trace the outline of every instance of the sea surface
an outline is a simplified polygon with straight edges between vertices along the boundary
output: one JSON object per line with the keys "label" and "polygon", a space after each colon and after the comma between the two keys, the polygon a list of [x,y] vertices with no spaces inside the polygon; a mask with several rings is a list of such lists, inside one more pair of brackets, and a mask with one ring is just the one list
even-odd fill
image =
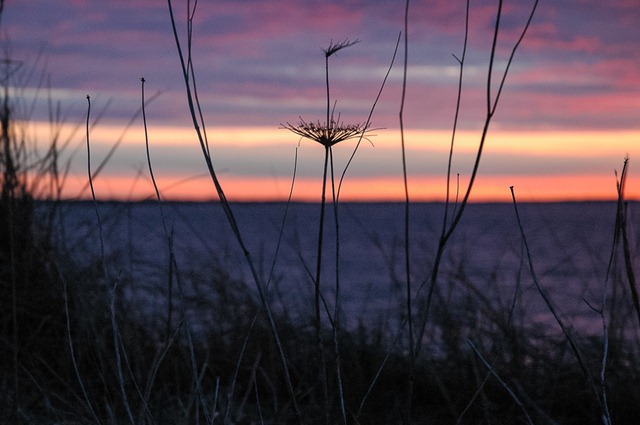
{"label": "sea surface", "polygon": [[[99,203],[96,208],[92,202],[61,203],[58,217],[59,243],[76,264],[106,264],[112,280],[118,282],[126,295],[147,311],[161,310],[169,272],[199,280],[198,296],[217,293],[208,287],[212,276],[220,277],[218,282],[259,300],[258,285],[263,285],[273,310],[299,321],[311,320],[314,309],[314,280],[317,264],[320,205],[307,203],[242,203],[230,205],[246,254],[219,203]],[[627,297],[628,285],[620,266],[607,275],[613,245],[616,204],[612,202],[518,204],[528,249],[527,253],[512,204],[470,204],[446,247],[432,301],[435,315],[447,308],[479,312],[482,317],[514,310],[522,323],[544,325],[552,332],[560,330],[541,294],[542,289],[564,322],[577,331],[601,333],[601,321],[597,310],[603,301],[603,290],[607,288],[606,308],[618,308],[618,300]],[[340,317],[345,326],[383,326],[393,332],[401,327],[406,305],[405,205],[400,203],[341,203],[337,210],[327,204],[324,227],[320,288],[328,310],[333,312],[337,301]],[[435,254],[444,220],[444,203],[414,203],[409,206],[409,262],[412,292],[417,310],[428,292]],[[638,204],[628,204],[628,230],[632,252],[638,252]],[[253,263],[258,282],[254,279],[247,258]],[[175,255],[175,265],[170,267],[169,254]],[[336,240],[336,216],[340,235]],[[615,252],[619,263],[620,249]]]}

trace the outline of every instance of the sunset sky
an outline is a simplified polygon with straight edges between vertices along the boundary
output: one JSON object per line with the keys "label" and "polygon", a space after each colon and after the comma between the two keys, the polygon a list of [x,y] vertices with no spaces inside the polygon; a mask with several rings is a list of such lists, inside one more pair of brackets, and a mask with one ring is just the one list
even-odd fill
{"label": "sunset sky", "polygon": [[[403,24],[404,0],[281,0],[263,1],[199,0],[194,16],[193,53],[197,87],[216,169],[230,200],[276,200],[288,197],[297,153],[294,200],[319,200],[324,147],[280,128],[286,122],[325,120],[324,48],[332,41],[357,40],[361,42],[330,57],[331,95],[344,123],[364,123],[388,68]],[[118,147],[95,180],[96,195],[102,199],[144,199],[153,195],[146,161],[142,118],[135,115],[141,103],[141,77],[145,78],[147,100],[156,95],[146,107],[151,156],[162,195],[174,199],[207,199],[215,196],[188,113],[182,77],[166,0],[81,0],[54,2],[47,0],[7,0],[0,25],[5,56],[23,65],[12,81],[29,102],[37,98],[28,133],[43,143],[51,137],[47,98],[60,105],[62,140],[71,140],[65,154],[73,163],[64,191],[67,197],[87,196],[85,129],[87,94],[91,96],[92,118],[102,117],[91,130],[92,164],[95,170],[116,142]],[[493,121],[471,201],[510,201],[509,186],[514,186],[521,201],[608,199],[615,198],[616,169],[620,172],[625,156],[631,157],[626,197],[640,199],[640,7],[637,0],[543,0],[516,55]],[[411,0],[409,11],[407,94],[404,113],[410,196],[416,200],[443,200],[459,68],[455,57],[462,54],[465,12],[463,0]],[[362,143],[344,180],[342,200],[400,200],[403,196],[399,116],[401,106],[403,49],[402,45],[372,119],[372,138]],[[452,169],[454,186],[458,174],[462,192],[466,188],[486,111],[486,83],[491,39],[498,0],[472,0],[460,122]],[[530,0],[505,0],[494,80],[499,77],[534,1]],[[337,173],[341,173],[356,144],[351,140],[334,146]],[[173,0],[183,47],[186,43],[187,1]]]}

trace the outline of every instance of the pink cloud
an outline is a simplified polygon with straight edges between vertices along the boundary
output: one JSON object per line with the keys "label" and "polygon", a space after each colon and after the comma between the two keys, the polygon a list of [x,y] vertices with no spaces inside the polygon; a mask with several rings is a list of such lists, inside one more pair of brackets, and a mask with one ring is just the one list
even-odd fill
{"label": "pink cloud", "polygon": [[634,111],[640,110],[640,96],[623,96],[607,92],[571,95],[571,96],[549,92],[544,93],[531,92],[524,95],[520,93],[507,92],[496,117],[503,127],[515,127],[536,129],[553,128],[575,129],[614,128],[626,128],[631,129],[637,127],[637,115]]}
{"label": "pink cloud", "polygon": [[640,86],[640,63],[630,58],[621,58],[617,59],[600,59],[594,63],[576,60],[559,62],[542,63],[530,68],[515,70],[511,77],[512,82],[525,85],[544,85],[568,88],[581,87],[586,90],[593,89],[600,90],[602,86],[606,86],[633,92],[635,87]]}
{"label": "pink cloud", "polygon": [[594,53],[601,52],[607,48],[598,35],[588,35],[572,34],[568,36],[562,36],[554,24],[550,22],[545,22],[538,24],[534,24],[531,29],[524,43],[525,49],[534,50],[540,52],[552,52],[556,51],[567,52],[581,52]]}

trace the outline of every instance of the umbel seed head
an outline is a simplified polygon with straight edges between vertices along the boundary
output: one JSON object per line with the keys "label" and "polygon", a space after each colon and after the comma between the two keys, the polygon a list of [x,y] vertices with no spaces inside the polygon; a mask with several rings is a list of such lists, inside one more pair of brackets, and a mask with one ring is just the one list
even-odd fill
{"label": "umbel seed head", "polygon": [[340,142],[358,137],[363,137],[369,128],[369,124],[347,124],[331,119],[330,124],[328,125],[320,123],[320,121],[314,122],[307,122],[301,118],[299,125],[293,125],[289,123],[281,126],[286,129],[304,138],[315,141],[326,147],[330,147]]}
{"label": "umbel seed head", "polygon": [[330,57],[332,55],[342,49],[352,46],[360,42],[358,39],[351,41],[345,39],[344,41],[335,43],[331,40],[328,47],[324,49],[322,49],[324,53],[326,58]]}

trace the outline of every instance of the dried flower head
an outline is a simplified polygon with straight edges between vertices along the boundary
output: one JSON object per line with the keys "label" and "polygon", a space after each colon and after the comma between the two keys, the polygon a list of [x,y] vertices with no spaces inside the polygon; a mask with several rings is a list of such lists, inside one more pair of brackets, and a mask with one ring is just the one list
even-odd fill
{"label": "dried flower head", "polygon": [[293,125],[289,123],[283,124],[281,128],[286,129],[300,136],[317,142],[326,147],[330,147],[338,143],[346,140],[364,136],[369,129],[369,124],[345,124],[332,118],[329,125],[323,124],[320,121],[316,122],[306,122],[301,117],[299,125]]}
{"label": "dried flower head", "polygon": [[358,39],[351,41],[346,39],[341,42],[337,42],[335,43],[331,40],[328,47],[324,49],[322,49],[327,59],[329,57],[340,50],[354,45],[360,42]]}
{"label": "dried flower head", "polygon": [[359,40],[350,41],[346,39],[343,41],[334,43],[330,41],[329,46],[322,50],[325,56],[327,99],[327,115],[325,123],[318,122],[307,122],[300,117],[300,121],[298,125],[293,125],[289,123],[281,124],[281,128],[287,129],[300,136],[317,142],[328,148],[340,142],[357,137],[364,138],[369,128],[369,123],[348,125],[340,122],[340,115],[335,120],[333,112],[330,108],[329,77],[329,57],[341,50],[359,43]]}

